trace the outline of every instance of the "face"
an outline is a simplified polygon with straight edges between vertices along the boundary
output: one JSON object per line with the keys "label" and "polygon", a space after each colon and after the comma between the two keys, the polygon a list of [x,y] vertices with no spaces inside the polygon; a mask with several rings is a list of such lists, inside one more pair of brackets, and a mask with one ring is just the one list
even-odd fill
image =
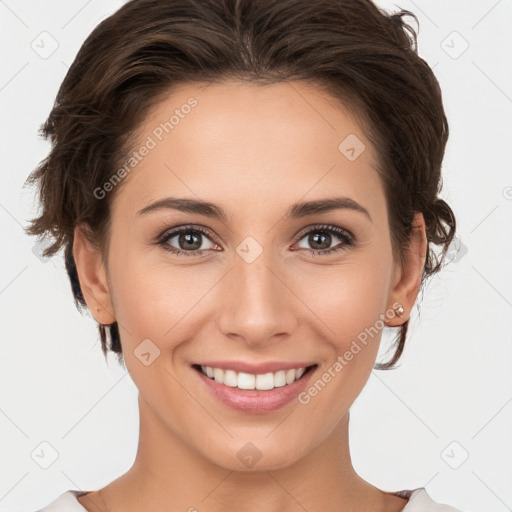
{"label": "face", "polygon": [[[409,307],[415,278],[404,284],[402,271],[393,259],[384,190],[376,169],[378,156],[348,110],[311,85],[283,83],[263,86],[232,82],[205,87],[197,84],[180,87],[152,110],[140,128],[134,150],[145,154],[126,175],[114,196],[104,297],[94,286],[88,287],[88,301],[102,304],[119,323],[125,364],[139,390],[141,403],[157,418],[164,430],[216,465],[237,470],[249,469],[237,455],[239,449],[257,450],[264,455],[257,469],[283,468],[318,447],[334,430],[366,383],[375,362],[383,325],[392,325],[392,307],[397,300]],[[219,367],[249,370],[236,363],[256,364],[274,362],[272,371],[316,365],[293,384],[280,385],[271,390],[241,391],[203,376],[194,364],[217,363]],[[344,197],[340,203],[317,209],[293,205]],[[190,207],[194,202],[206,202],[215,207]],[[188,204],[171,203],[170,199],[190,199]],[[269,379],[256,378],[261,385]]]}

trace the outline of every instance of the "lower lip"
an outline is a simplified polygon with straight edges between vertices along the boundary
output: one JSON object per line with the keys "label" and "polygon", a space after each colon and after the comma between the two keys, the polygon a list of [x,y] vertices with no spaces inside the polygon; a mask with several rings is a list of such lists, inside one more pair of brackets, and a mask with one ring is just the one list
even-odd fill
{"label": "lower lip", "polygon": [[311,376],[319,366],[316,366],[304,373],[302,377],[290,384],[268,390],[243,390],[236,387],[227,386],[216,381],[208,377],[194,367],[193,370],[201,379],[209,390],[221,401],[225,404],[235,409],[249,413],[262,413],[276,410],[284,406],[290,402],[302,392]]}

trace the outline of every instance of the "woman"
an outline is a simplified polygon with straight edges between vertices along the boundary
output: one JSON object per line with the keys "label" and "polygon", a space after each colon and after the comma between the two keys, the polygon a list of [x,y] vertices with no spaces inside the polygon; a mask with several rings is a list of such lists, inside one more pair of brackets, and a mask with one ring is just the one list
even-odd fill
{"label": "woman", "polygon": [[[43,131],[52,143],[51,152],[28,179],[39,186],[42,211],[27,230],[33,235],[53,234],[55,241],[44,253],[48,256],[63,248],[77,306],[88,308],[98,323],[104,355],[115,351],[139,389],[140,437],[136,459],[129,471],[103,488],[87,492],[69,489],[43,511],[309,510],[454,511],[452,507],[436,504],[422,488],[386,493],[360,478],[352,467],[348,437],[350,407],[363,388],[373,368],[392,369],[403,351],[410,313],[425,279],[438,271],[455,231],[455,218],[448,204],[439,198],[441,165],[448,132],[439,86],[429,66],[417,55],[415,31],[402,20],[407,11],[387,15],[368,0],[172,0],[131,0],[94,30],[82,47],[64,81]],[[375,364],[383,327],[399,328],[394,355],[386,364]],[[435,256],[434,245],[442,246],[441,258]]]}

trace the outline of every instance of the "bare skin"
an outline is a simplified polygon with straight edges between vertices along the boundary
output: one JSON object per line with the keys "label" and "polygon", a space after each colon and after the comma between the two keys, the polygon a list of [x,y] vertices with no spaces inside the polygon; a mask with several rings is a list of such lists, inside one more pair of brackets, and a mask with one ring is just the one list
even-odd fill
{"label": "bare skin", "polygon": [[[378,351],[382,331],[372,337],[329,383],[305,404],[296,400],[269,413],[251,414],[231,408],[209,393],[191,364],[202,360],[311,361],[318,363],[314,383],[346,352],[359,334],[385,316],[384,326],[399,326],[407,320],[417,297],[427,247],[423,215],[417,214],[403,268],[393,259],[384,190],[376,169],[379,157],[349,111],[312,85],[298,82],[262,86],[230,82],[206,87],[195,84],[182,85],[151,111],[138,132],[139,149],[158,126],[193,95],[198,104],[174,126],[124,179],[115,192],[107,260],[104,266],[100,251],[89,242],[79,227],[75,230],[74,258],[88,306],[98,323],[119,323],[126,366],[139,390],[140,434],[136,459],[131,470],[101,489],[78,498],[89,512],[131,512],[149,509],[153,512],[242,510],[246,512],[361,511],[397,512],[404,508],[408,500],[382,491],[360,478],[352,466],[349,448],[349,410],[370,376]],[[199,234],[198,256],[176,255],[155,242],[160,234],[182,225],[204,227],[206,235]],[[140,209],[168,196],[208,201],[226,210],[226,220],[165,208],[138,216]],[[370,215],[345,207],[290,220],[283,215],[293,203],[345,195],[360,204]],[[321,247],[345,247],[329,254],[313,245],[316,224],[340,227],[356,237],[353,246],[332,233]],[[367,148],[352,162],[337,147],[350,134],[355,134]],[[161,351],[150,365],[142,364],[134,351],[147,338]],[[235,250],[250,235],[263,250],[250,264]],[[263,456],[249,469],[236,455],[250,441]],[[176,234],[165,242],[167,247],[190,252]],[[405,310],[401,316],[389,313],[398,302]]]}

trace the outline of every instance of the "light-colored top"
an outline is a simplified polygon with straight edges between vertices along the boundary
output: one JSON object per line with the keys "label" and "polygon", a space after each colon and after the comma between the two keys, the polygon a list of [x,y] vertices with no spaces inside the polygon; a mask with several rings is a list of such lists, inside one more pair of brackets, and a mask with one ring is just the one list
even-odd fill
{"label": "light-colored top", "polygon": [[[394,492],[399,497],[410,499],[401,512],[462,512],[450,506],[434,502],[427,493],[424,487],[413,490],[405,490]],[[69,490],[60,495],[57,499],[47,506],[38,512],[88,512],[79,502],[77,498],[87,493],[88,491]]]}

